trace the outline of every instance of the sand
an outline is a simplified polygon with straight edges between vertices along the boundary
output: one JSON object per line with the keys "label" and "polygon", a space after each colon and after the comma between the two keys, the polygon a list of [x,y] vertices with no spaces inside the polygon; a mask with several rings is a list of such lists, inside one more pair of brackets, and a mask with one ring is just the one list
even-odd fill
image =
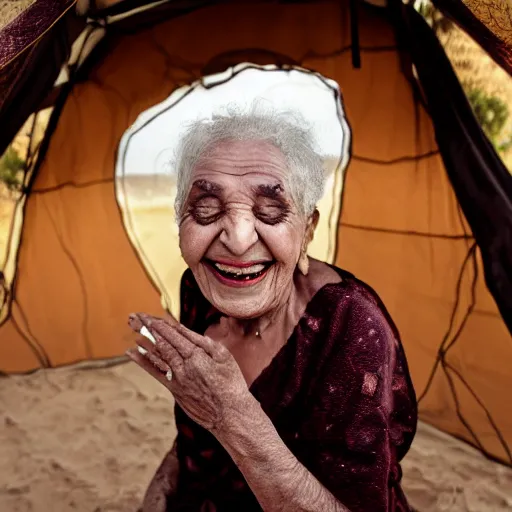
{"label": "sand", "polygon": [[[0,378],[0,512],[58,512],[65,511],[94,512],[135,511],[147,484],[175,435],[172,395],[131,362],[108,368],[83,369],[71,368],[38,372],[31,375]],[[404,486],[411,503],[421,512],[445,511],[498,512],[512,510],[512,469],[490,462],[468,446],[428,426],[420,424],[418,435],[404,463]]]}

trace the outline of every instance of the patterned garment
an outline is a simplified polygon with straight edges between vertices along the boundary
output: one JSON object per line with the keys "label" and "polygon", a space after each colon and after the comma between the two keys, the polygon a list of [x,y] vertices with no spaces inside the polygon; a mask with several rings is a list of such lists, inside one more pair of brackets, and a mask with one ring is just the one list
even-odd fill
{"label": "patterned garment", "polygon": [[[400,486],[401,472],[399,462],[408,451],[416,430],[417,414],[416,399],[398,333],[384,306],[373,290],[350,274],[334,267],[341,276],[343,282],[325,285],[312,298],[290,338],[268,366],[251,385],[250,390],[271,420],[283,441],[303,465],[352,512],[411,511]],[[262,510],[238,468],[214,436],[190,419],[177,405],[175,411],[178,434],[176,445],[180,468],[177,494],[168,500],[168,511],[258,511]],[[200,334],[220,315],[203,297],[189,268],[184,274],[181,285],[182,323]]]}

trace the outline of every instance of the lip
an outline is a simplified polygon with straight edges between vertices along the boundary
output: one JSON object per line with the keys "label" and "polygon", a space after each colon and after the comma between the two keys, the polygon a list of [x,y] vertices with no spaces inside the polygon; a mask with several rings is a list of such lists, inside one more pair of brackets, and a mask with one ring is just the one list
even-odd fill
{"label": "lip", "polygon": [[[227,278],[219,273],[216,269],[211,260],[205,260],[204,263],[207,268],[214,276],[219,282],[225,285],[235,288],[243,288],[253,286],[263,280],[266,276],[272,265],[267,268],[263,274],[254,279],[247,281],[243,281],[231,279]],[[242,268],[254,265],[257,263],[244,264],[244,267],[240,267],[240,262],[238,262],[238,267]],[[224,263],[224,261],[216,260],[216,263],[231,265],[233,263]],[[267,259],[266,261],[260,261],[260,263],[270,263]]]}
{"label": "lip", "polygon": [[212,260],[214,259],[205,259],[209,264],[217,263],[238,268],[245,268],[259,264],[265,264],[272,263],[272,260],[265,260],[263,259],[246,262],[242,262],[230,260],[218,259]]}

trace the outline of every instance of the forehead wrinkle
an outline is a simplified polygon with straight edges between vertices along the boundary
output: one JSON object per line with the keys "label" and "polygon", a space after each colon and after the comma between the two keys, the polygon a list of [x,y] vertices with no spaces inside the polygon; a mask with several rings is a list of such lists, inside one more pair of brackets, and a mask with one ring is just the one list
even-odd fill
{"label": "forehead wrinkle", "polygon": [[237,169],[252,169],[255,171],[260,171],[267,172],[271,169],[276,169],[282,172],[286,172],[287,168],[286,162],[283,158],[273,155],[255,156],[251,155],[245,156],[234,155],[224,152],[220,155],[215,152],[202,156],[196,164],[196,169],[201,169],[215,170],[215,168],[224,166],[233,167]]}
{"label": "forehead wrinkle", "polygon": [[277,165],[272,166],[257,164],[249,164],[245,165],[241,164],[239,165],[229,166],[231,170],[226,169],[223,165],[207,165],[196,168],[196,173],[207,172],[219,173],[239,177],[246,176],[251,174],[260,173],[275,176],[278,174],[286,175],[287,169]]}
{"label": "forehead wrinkle", "polygon": [[[265,195],[264,188],[270,189],[276,187],[281,188],[281,191],[284,191],[284,186],[283,181],[280,176],[276,176],[276,174],[262,169],[263,173],[269,178],[273,180],[273,183],[269,184],[265,184],[253,186],[250,188],[254,191],[258,191],[259,188],[260,195]],[[232,177],[236,179],[242,178],[256,174],[262,174],[255,171],[250,171],[241,173],[216,170],[212,172],[227,176]],[[220,190],[216,190],[220,192],[225,188],[220,185],[205,179],[198,180],[199,181],[203,181],[218,186]],[[202,190],[209,191],[214,191],[210,188],[206,190],[202,187],[200,187]]]}

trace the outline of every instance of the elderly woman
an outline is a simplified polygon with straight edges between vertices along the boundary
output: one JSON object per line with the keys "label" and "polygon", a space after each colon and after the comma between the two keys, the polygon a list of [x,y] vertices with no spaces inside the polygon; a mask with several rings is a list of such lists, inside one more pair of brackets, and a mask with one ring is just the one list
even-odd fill
{"label": "elderly woman", "polygon": [[410,510],[400,486],[401,472],[399,463],[411,444],[417,421],[416,401],[398,333],[382,302],[371,288],[347,272],[308,257],[307,250],[319,218],[315,205],[323,194],[324,176],[321,158],[314,151],[309,132],[284,115],[252,113],[229,115],[193,125],[182,141],[177,160],[178,177],[176,207],[182,255],[188,267],[181,280],[181,323],[138,314],[129,317],[132,329],[151,335],[138,341],[139,349],[130,351],[131,358],[168,388],[176,400],[177,439],[150,484],[143,505],[144,512],[179,511],[332,511],[373,512]]}

